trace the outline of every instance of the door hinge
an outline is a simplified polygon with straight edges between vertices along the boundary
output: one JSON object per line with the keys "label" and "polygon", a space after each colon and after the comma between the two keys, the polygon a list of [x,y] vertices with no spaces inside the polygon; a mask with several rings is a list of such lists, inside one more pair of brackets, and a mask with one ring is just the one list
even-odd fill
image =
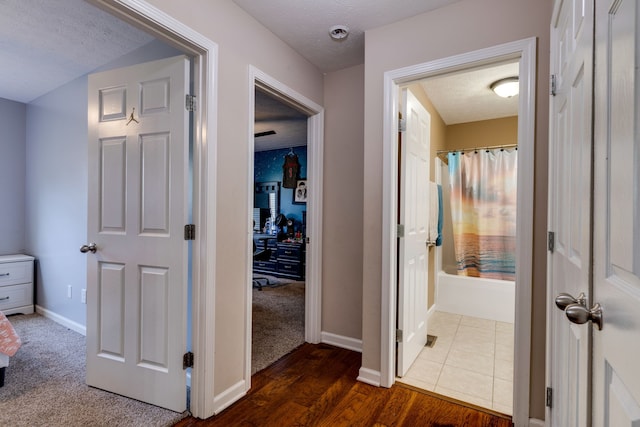
{"label": "door hinge", "polygon": [[397,224],[397,233],[396,233],[398,238],[403,238],[405,234],[405,228],[404,224]]}
{"label": "door hinge", "polygon": [[402,342],[403,338],[403,331],[400,329],[396,329],[396,342]]}
{"label": "door hinge", "polygon": [[401,132],[405,132],[406,130],[406,120],[402,118],[399,118],[398,125],[398,131]]}
{"label": "door hinge", "polygon": [[183,369],[192,368],[194,365],[194,354],[191,352],[186,352],[183,356]]}
{"label": "door hinge", "polygon": [[546,407],[552,408],[552,389],[551,387],[547,387],[546,390]]}
{"label": "door hinge", "polygon": [[185,101],[185,107],[187,111],[191,112],[196,111],[196,96],[194,95],[186,94]]}
{"label": "door hinge", "polygon": [[552,96],[556,96],[557,83],[556,82],[556,75],[554,74],[552,74],[550,78],[550,93]]}
{"label": "door hinge", "polygon": [[195,240],[195,225],[193,224],[186,224],[184,228],[184,240]]}
{"label": "door hinge", "polygon": [[555,232],[549,231],[548,234],[548,251],[552,253],[554,252],[555,242]]}

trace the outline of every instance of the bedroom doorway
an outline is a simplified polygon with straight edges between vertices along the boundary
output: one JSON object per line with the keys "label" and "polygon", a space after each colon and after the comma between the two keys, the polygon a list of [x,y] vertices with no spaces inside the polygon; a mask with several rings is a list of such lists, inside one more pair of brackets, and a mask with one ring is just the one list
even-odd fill
{"label": "bedroom doorway", "polygon": [[304,323],[305,297],[305,271],[306,201],[302,197],[307,175],[307,114],[283,102],[256,85],[254,96],[254,142],[253,219],[252,330],[251,369],[252,375],[270,365],[305,342]]}
{"label": "bedroom doorway", "polygon": [[322,185],[322,138],[323,116],[321,107],[253,67],[249,81],[251,122],[249,138],[249,192],[248,245],[250,256],[247,260],[247,357],[245,366],[246,378],[263,369],[305,342],[317,343],[320,339],[320,292]]}
{"label": "bedroom doorway", "polygon": [[[216,94],[214,74],[218,46],[209,40],[143,1],[138,2],[125,9],[119,9],[120,2],[112,0],[97,0],[91,3],[106,11],[120,21],[126,21],[140,30],[149,32],[152,37],[180,46],[181,52],[193,58],[195,67],[193,88],[201,108],[194,114],[194,166],[193,185],[194,222],[206,226],[208,211],[215,214],[215,200],[210,200],[202,207],[203,195],[208,194],[209,180],[205,179],[216,165],[212,160],[216,142],[214,97],[208,94]],[[71,255],[84,258],[77,249],[86,242],[86,227],[81,226],[87,215],[86,207],[73,210],[73,215],[63,216],[62,226],[57,227],[50,224],[47,229],[64,234],[62,239],[54,233],[46,233],[49,239],[62,249],[48,259],[52,263],[63,267],[65,277],[80,276],[79,283],[86,281],[86,270],[81,262],[57,262],[58,259],[69,260]],[[83,293],[79,287],[72,292],[57,292],[55,285],[56,280],[49,269],[48,283],[52,284],[47,295],[64,295],[64,307],[68,309],[75,302],[80,309],[73,308],[60,314],[41,308],[40,313],[80,333],[85,332],[80,313],[84,313],[85,307],[81,301]],[[207,276],[201,272],[210,265],[203,266],[199,260],[207,258],[206,253],[215,247],[213,239],[203,235],[193,253],[193,296],[201,301],[212,302],[212,295],[204,294],[212,287],[207,285]],[[56,177],[62,176],[62,171],[76,171],[80,176],[67,175],[73,183],[83,186],[82,170],[86,175],[86,170],[78,160],[84,149],[65,145],[64,149],[56,146],[56,154],[70,161],[68,167],[59,161],[52,161],[50,156],[45,162],[54,165]],[[204,380],[198,381],[199,374],[207,363],[213,365],[203,354],[202,362],[194,368],[191,392],[191,411],[194,416],[207,417],[204,402],[214,400],[208,395],[213,392],[204,386]],[[37,231],[42,217],[59,218],[63,208],[74,206],[69,200],[77,201],[79,192],[72,186],[61,185],[59,180],[43,179],[65,189],[69,198],[55,197],[61,204],[54,209],[50,204],[42,216],[30,217],[32,230]],[[193,342],[196,349],[202,349],[202,326],[205,318],[213,318],[212,310],[205,310],[212,303],[194,307],[194,325]],[[76,117],[87,118],[85,94],[84,101],[70,102],[68,95],[59,105],[83,110]],[[29,250],[37,255],[47,251],[40,238],[31,242]],[[73,120],[74,116],[68,115],[59,113],[79,127],[86,125],[85,120]],[[67,129],[65,141],[86,144],[86,138],[69,138]],[[42,186],[31,185],[27,190],[33,192],[27,196],[37,201],[38,195],[32,191],[37,187],[42,191]],[[63,307],[54,301],[42,299],[50,307]],[[144,49],[145,58],[150,59],[146,54],[154,54],[155,50]],[[46,157],[46,151],[33,149],[36,154]],[[52,147],[51,136],[47,134],[48,146]],[[40,171],[42,177],[45,171],[38,167],[32,167]],[[31,182],[37,182],[31,173]],[[35,43],[47,39],[40,37]],[[79,89],[76,94],[85,93]],[[62,122],[56,117],[55,123]],[[79,202],[78,206],[87,206]]]}

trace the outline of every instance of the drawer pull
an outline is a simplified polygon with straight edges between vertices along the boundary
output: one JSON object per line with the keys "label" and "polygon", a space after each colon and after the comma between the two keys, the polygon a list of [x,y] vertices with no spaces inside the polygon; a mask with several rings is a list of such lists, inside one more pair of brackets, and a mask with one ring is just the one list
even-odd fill
{"label": "drawer pull", "polygon": [[0,277],[3,277],[10,276],[10,273],[0,273]]}
{"label": "drawer pull", "polygon": [[0,301],[9,300],[10,298],[11,297],[8,296],[0,298]]}

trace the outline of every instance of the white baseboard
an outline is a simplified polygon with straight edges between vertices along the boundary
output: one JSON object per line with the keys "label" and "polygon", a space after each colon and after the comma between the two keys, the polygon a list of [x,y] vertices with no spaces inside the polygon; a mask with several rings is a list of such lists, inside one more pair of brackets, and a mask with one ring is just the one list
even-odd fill
{"label": "white baseboard", "polygon": [[338,335],[326,332],[321,332],[321,342],[327,344],[346,349],[362,353],[362,340],[352,338]]}
{"label": "white baseboard", "polygon": [[381,381],[381,375],[379,371],[375,371],[367,368],[361,367],[359,371],[359,375],[357,380],[373,386],[380,387]]}
{"label": "white baseboard", "polygon": [[529,427],[545,427],[545,421],[531,418],[530,420],[529,418]]}
{"label": "white baseboard", "polygon": [[41,315],[52,320],[57,323],[85,336],[86,336],[86,326],[78,323],[44,308],[40,306],[36,305],[35,309],[36,313]]}
{"label": "white baseboard", "polygon": [[226,390],[214,397],[213,408],[214,414],[218,414],[225,409],[237,401],[245,395],[248,388],[245,381],[241,380],[230,387]]}
{"label": "white baseboard", "polygon": [[429,319],[433,313],[437,310],[437,303],[435,303],[428,309],[427,316]]}

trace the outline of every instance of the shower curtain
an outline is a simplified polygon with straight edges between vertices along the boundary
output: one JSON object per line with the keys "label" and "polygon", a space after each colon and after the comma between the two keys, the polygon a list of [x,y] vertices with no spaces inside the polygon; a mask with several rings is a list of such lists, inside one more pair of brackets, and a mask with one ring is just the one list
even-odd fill
{"label": "shower curtain", "polygon": [[458,274],[462,275],[507,280],[515,280],[515,259],[517,176],[517,149],[498,149],[492,150],[483,149],[467,152],[452,152],[448,154],[451,209],[455,252]]}

